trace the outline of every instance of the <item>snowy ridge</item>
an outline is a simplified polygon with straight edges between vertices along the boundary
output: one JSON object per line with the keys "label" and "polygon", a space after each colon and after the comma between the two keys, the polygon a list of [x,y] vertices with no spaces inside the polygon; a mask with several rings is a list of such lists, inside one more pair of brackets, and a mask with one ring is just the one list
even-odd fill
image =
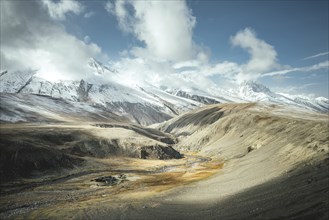
{"label": "snowy ridge", "polygon": [[[145,125],[164,121],[182,113],[207,104],[212,104],[234,102],[259,102],[293,106],[297,108],[319,112],[329,112],[329,100],[323,97],[313,98],[302,96],[296,96],[274,92],[262,84],[252,81],[243,82],[236,88],[227,89],[217,88],[208,88],[206,91],[195,87],[173,88],[168,85],[157,87],[147,83],[140,85],[132,85],[128,86],[124,82],[120,82],[117,77],[110,77],[116,75],[117,72],[91,58],[88,63],[95,76],[85,79],[73,81],[67,81],[51,82],[37,76],[37,71],[22,71],[12,72],[2,71],[0,77],[0,91],[2,94],[2,98],[7,94],[23,94],[18,96],[7,96],[19,103],[19,98],[23,98],[27,94],[37,95],[50,98],[61,99],[69,102],[78,108],[92,108],[99,106],[108,111],[125,117],[134,122]],[[14,121],[7,115],[1,114],[1,120],[6,121]],[[32,100],[29,104],[33,105],[32,101],[37,99],[29,98]],[[8,106],[2,104],[2,108],[7,108]]]}
{"label": "snowy ridge", "polygon": [[[312,98],[305,96],[298,95],[296,96],[280,93],[275,93],[265,86],[261,84],[254,81],[247,81],[240,84],[237,88],[233,88],[226,90],[218,88],[212,88],[207,91],[202,91],[190,90],[186,91],[177,89],[167,89],[168,93],[174,94],[178,96],[183,96],[187,98],[192,99],[197,96],[208,99],[217,101],[222,103],[233,102],[261,102],[263,103],[287,105],[296,107],[300,109],[304,109],[312,111],[325,113],[329,111],[329,103],[328,99],[324,97]],[[204,103],[207,104],[212,104],[210,103]]]}
{"label": "snowy ridge", "polygon": [[301,95],[292,95],[279,93],[282,94],[284,96],[288,97],[294,101],[295,102],[301,105],[306,106],[319,112],[328,112],[329,106],[329,101],[327,98],[323,97],[311,98],[307,96]]}
{"label": "snowy ridge", "polygon": [[210,97],[206,95],[200,95],[194,94],[190,92],[188,92],[181,90],[176,89],[174,90],[168,91],[168,92],[177,96],[193,100],[200,103],[207,104],[215,104],[222,103],[214,97]]}
{"label": "snowy ridge", "polygon": [[304,96],[294,96],[280,93],[276,93],[272,91],[268,88],[263,85],[253,81],[249,81],[241,84],[238,90],[238,96],[247,101],[258,102],[264,102],[282,104],[286,105],[290,105],[318,112],[328,112],[329,110],[328,99],[324,98],[325,97],[313,98],[314,99]]}
{"label": "snowy ridge", "polygon": [[25,88],[27,84],[29,84],[32,80],[37,71],[18,71],[14,73],[16,74],[11,74],[6,71],[3,71],[1,74],[0,86],[1,92],[12,93],[18,93],[23,89]]}
{"label": "snowy ridge", "polygon": [[116,70],[112,69],[109,67],[105,65],[104,65],[95,59],[94,58],[90,58],[88,61],[88,65],[90,68],[95,74],[96,75],[102,75],[106,72],[115,73],[117,73]]}
{"label": "snowy ridge", "polygon": [[[184,99],[179,97],[168,94],[152,86],[147,86],[147,89],[137,86],[133,86],[129,87],[110,80],[106,80],[102,75],[98,74],[88,80],[51,82],[36,76],[36,71],[27,72],[11,72],[3,74],[0,78],[1,85],[0,90],[4,95],[10,93],[41,95],[47,97],[60,99],[72,102],[74,105],[81,106],[81,103],[85,103],[84,107],[91,106],[101,106],[111,112],[124,116],[134,122],[146,125],[159,122],[170,119],[173,116],[201,105],[201,104],[188,99]],[[92,68],[99,73],[103,71],[111,71],[100,64],[93,60]],[[6,121],[18,121],[11,118],[7,115],[1,114],[1,120]],[[17,97],[7,96],[15,99],[18,103]],[[4,108],[9,107],[4,104]],[[17,96],[22,98],[24,96]]]}
{"label": "snowy ridge", "polygon": [[88,120],[92,119],[93,121],[126,122],[130,121],[126,118],[112,113],[102,106],[93,106],[86,103],[69,101],[63,99],[59,99],[41,95],[37,95],[18,93],[0,93],[1,103],[1,108],[0,121],[11,122],[34,122],[65,121]]}

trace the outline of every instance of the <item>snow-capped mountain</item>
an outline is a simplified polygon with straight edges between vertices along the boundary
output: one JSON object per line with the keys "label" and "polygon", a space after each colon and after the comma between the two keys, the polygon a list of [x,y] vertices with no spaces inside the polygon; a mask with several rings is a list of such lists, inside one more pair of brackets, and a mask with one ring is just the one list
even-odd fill
{"label": "snow-capped mountain", "polygon": [[105,71],[108,71],[113,73],[117,73],[118,72],[114,69],[112,69],[106,65],[104,65],[100,62],[94,59],[95,58],[90,58],[88,61],[88,65],[91,69],[92,70],[93,70],[95,74],[101,75],[105,73]]}
{"label": "snow-capped mountain", "polygon": [[228,89],[215,88],[211,88],[206,91],[202,91],[199,89],[191,89],[186,91],[179,89],[166,89],[166,91],[177,96],[183,97],[198,101],[204,104],[224,103],[235,102],[256,102],[277,104],[294,106],[298,108],[303,109],[319,112],[329,112],[329,103],[328,99],[324,97],[312,98],[306,96],[296,95],[292,95],[280,93],[276,93],[272,91],[267,87],[257,82],[253,81],[245,81],[236,87]]}
{"label": "snow-capped mountain", "polygon": [[329,101],[327,98],[323,97],[311,98],[307,96],[301,95],[292,95],[280,93],[282,95],[288,97],[294,101],[302,106],[305,106],[309,108],[310,109],[320,112],[328,112],[329,108]]}
{"label": "snow-capped mountain", "polygon": [[323,97],[315,98],[311,98],[304,96],[295,96],[279,93],[275,93],[265,86],[259,83],[252,81],[242,83],[237,89],[231,91],[231,95],[238,97],[246,101],[253,102],[264,102],[277,104],[290,105],[301,108],[319,112],[329,112],[329,104],[328,99]]}
{"label": "snow-capped mountain", "polygon": [[[7,93],[13,94],[38,95],[46,96],[50,98],[62,99],[68,101],[74,106],[74,103],[85,103],[91,106],[101,106],[111,112],[128,118],[133,122],[145,125],[163,121],[183,112],[202,105],[201,103],[169,94],[152,86],[145,86],[144,88],[137,86],[130,87],[111,81],[106,81],[100,76],[96,76],[92,79],[88,80],[51,82],[38,77],[35,71],[27,71],[25,72],[8,72],[3,74],[0,78],[0,92],[4,94]],[[94,70],[103,70],[99,63],[94,63]],[[2,113],[1,117],[11,121],[9,116]],[[18,97],[22,98],[23,96],[12,97],[17,101]],[[4,109],[9,105],[3,105]]]}
{"label": "snow-capped mountain", "polygon": [[[36,99],[29,96],[42,95],[44,99],[50,98],[60,99],[70,103],[72,107],[77,106],[80,113],[82,106],[92,112],[98,112],[99,108],[127,118],[133,122],[146,125],[163,121],[187,111],[203,105],[220,103],[235,102],[260,102],[290,105],[300,108],[320,112],[329,112],[329,100],[323,97],[313,99],[305,96],[294,96],[286,94],[276,93],[263,85],[253,81],[244,82],[235,88],[228,89],[214,88],[210,88],[206,91],[198,88],[183,89],[179,88],[171,88],[169,85],[164,87],[158,87],[148,84],[128,86],[126,84],[107,76],[119,74],[118,72],[110,68],[91,58],[88,63],[91,70],[94,74],[92,78],[70,81],[51,82],[39,77],[36,71],[23,71],[11,72],[3,71],[0,75],[0,91],[2,94],[2,98],[7,104],[2,103],[0,120],[9,121],[18,121],[11,118],[13,114],[6,114],[3,112],[10,112],[6,107],[14,105],[10,101],[19,103],[18,99],[23,99],[28,96],[31,101]],[[27,121],[21,114],[19,121]],[[7,94],[21,94],[19,95],[9,95],[4,99]],[[33,102],[29,102],[33,107]]]}
{"label": "snow-capped mountain", "polygon": [[220,101],[213,97],[209,97],[195,94],[191,94],[185,91],[174,89],[176,90],[168,90],[167,92],[176,96],[177,96],[193,100],[199,102],[203,104],[215,104],[220,103]]}
{"label": "snow-capped mountain", "polygon": [[255,82],[253,81],[246,81],[242,83],[241,83],[237,90],[232,92],[234,93],[241,98],[245,100],[252,101],[267,101],[271,98],[269,97],[276,97],[276,93],[275,95],[270,89],[263,85]]}

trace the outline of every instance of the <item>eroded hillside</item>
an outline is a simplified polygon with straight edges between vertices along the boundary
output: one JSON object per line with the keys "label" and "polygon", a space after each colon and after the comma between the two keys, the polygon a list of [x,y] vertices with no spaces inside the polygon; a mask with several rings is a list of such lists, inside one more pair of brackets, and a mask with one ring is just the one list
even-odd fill
{"label": "eroded hillside", "polygon": [[80,219],[86,216],[95,219],[215,219],[311,218],[324,219],[328,216],[328,180],[329,152],[328,119],[327,115],[298,110],[284,106],[250,103],[246,104],[219,104],[207,106],[181,115],[163,123],[147,127],[115,120],[105,122],[85,120],[38,124],[34,123],[1,124],[1,175],[2,179],[1,192],[4,199],[1,203],[1,218],[12,218],[22,216],[28,218],[71,218]]}

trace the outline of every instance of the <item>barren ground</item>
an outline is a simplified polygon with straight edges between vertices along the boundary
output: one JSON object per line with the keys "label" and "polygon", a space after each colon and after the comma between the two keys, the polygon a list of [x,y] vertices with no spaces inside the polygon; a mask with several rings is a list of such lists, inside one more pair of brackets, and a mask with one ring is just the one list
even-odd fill
{"label": "barren ground", "polygon": [[[33,165],[33,173],[25,165],[24,173],[17,170],[10,176],[7,171],[2,171],[0,219],[10,218],[65,219],[327,219],[329,203],[329,135],[327,115],[291,111],[277,106],[261,106],[254,104],[211,105],[188,113],[161,124],[152,126],[158,130],[117,125],[106,128],[95,127],[92,122],[76,122],[41,124],[1,124],[1,154],[2,168],[10,169],[3,162],[26,165],[31,160],[40,162]],[[137,158],[135,153],[138,147],[148,145],[168,145],[160,141],[164,138],[179,142],[172,146],[184,155],[183,159],[160,160],[145,160]],[[113,186],[98,183],[91,180],[104,176],[118,176],[124,173],[125,179]],[[29,148],[33,149],[22,156],[20,152]],[[41,169],[40,164],[47,164],[47,169]],[[36,155],[32,152],[41,152]]]}

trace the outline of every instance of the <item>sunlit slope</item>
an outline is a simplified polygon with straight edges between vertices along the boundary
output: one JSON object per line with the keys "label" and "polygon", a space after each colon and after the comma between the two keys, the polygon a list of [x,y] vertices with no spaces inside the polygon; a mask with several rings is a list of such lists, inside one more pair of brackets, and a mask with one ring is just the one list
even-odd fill
{"label": "sunlit slope", "polygon": [[329,189],[328,185],[329,149],[328,116],[321,114],[311,114],[280,106],[269,106],[257,104],[219,104],[205,107],[185,114],[158,126],[162,130],[179,136],[179,149],[197,151],[205,155],[223,159],[225,163],[223,168],[216,176],[176,192],[172,201],[159,208],[164,210],[173,208],[173,203],[181,204],[179,213],[177,208],[173,216],[185,218],[210,218],[239,219],[251,218],[255,219],[274,218],[303,218],[307,216],[311,218],[324,219],[328,216],[328,197]]}
{"label": "sunlit slope", "polygon": [[[299,111],[282,106],[249,103],[247,104],[223,104],[207,106],[190,112],[170,120],[158,126],[159,129],[169,133],[175,134],[179,139],[179,145],[182,150],[189,150],[200,151],[212,156],[218,156],[229,159],[243,155],[252,150],[270,149],[274,151],[278,154],[281,152],[288,157],[291,154],[298,154],[299,159],[322,155],[328,152],[328,145],[329,141],[328,132],[328,119],[327,115]],[[289,150],[290,154],[286,154]]]}

